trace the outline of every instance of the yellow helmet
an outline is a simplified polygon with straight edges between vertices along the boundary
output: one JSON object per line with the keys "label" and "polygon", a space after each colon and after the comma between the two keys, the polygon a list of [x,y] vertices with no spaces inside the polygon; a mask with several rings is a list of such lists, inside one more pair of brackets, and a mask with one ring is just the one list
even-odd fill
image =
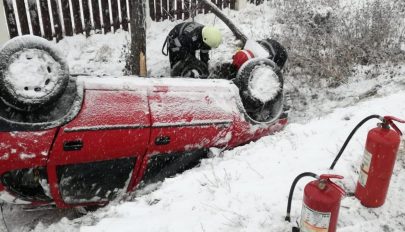
{"label": "yellow helmet", "polygon": [[208,46],[212,48],[216,48],[220,45],[222,41],[222,37],[221,33],[218,28],[217,28],[213,26],[204,26],[204,27],[202,30],[202,35],[204,43],[208,45]]}

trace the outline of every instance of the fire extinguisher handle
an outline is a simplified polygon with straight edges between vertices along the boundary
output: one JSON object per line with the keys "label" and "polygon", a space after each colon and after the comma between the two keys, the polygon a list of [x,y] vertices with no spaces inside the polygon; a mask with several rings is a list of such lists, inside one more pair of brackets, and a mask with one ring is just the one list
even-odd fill
{"label": "fire extinguisher handle", "polygon": [[346,194],[345,190],[341,187],[335,183],[330,180],[331,179],[343,179],[344,177],[340,175],[332,174],[324,174],[320,176],[319,179],[320,180],[322,181],[323,180],[328,182],[330,186],[334,187],[334,188],[340,192],[342,196],[345,196]]}
{"label": "fire extinguisher handle", "polygon": [[392,116],[384,116],[384,120],[399,134],[402,136],[402,132],[401,131],[396,125],[394,122],[395,121],[399,122],[400,123],[405,123],[405,120],[400,119]]}
{"label": "fire extinguisher handle", "polygon": [[322,174],[319,179],[321,180],[324,179],[322,180],[335,179],[343,179],[344,177],[340,175],[332,174]]}
{"label": "fire extinguisher handle", "polygon": [[394,122],[390,121],[389,123],[392,128],[400,135],[402,136],[402,131],[398,128]]}
{"label": "fire extinguisher handle", "polygon": [[400,123],[405,123],[405,120],[403,120],[393,116],[384,116],[384,119],[388,121],[396,121]]}

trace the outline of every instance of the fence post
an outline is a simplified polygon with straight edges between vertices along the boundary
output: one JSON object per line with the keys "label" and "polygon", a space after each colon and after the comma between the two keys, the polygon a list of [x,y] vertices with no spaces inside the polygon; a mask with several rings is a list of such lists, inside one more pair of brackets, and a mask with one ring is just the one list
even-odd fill
{"label": "fence post", "polygon": [[147,76],[146,61],[146,32],[145,9],[145,0],[130,0],[131,4],[130,13],[131,42],[130,54],[127,61],[127,65],[130,74],[145,77]]}
{"label": "fence post", "polygon": [[240,10],[246,7],[247,3],[247,0],[235,0],[236,4],[235,2],[235,10]]}
{"label": "fence post", "polygon": [[3,1],[0,1],[0,46],[8,40],[10,39],[9,37],[9,33],[7,29],[8,28],[6,20],[5,12],[3,4]]}
{"label": "fence post", "polygon": [[38,8],[36,0],[28,0],[28,9],[30,17],[32,32],[33,34],[37,36],[41,36],[40,19],[39,20]]}

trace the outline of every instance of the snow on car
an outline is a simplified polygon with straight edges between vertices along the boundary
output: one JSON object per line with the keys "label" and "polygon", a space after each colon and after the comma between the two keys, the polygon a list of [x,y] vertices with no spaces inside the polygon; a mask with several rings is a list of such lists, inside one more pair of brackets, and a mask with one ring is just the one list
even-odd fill
{"label": "snow on car", "polygon": [[[235,80],[210,80],[175,78],[151,78],[121,77],[117,78],[69,77],[67,65],[63,57],[52,45],[42,39],[25,36],[11,40],[0,51],[0,142],[0,198],[7,202],[34,206],[55,205],[60,208],[104,204],[116,197],[120,192],[132,191],[146,184],[158,181],[196,164],[201,158],[206,156],[209,148],[229,149],[253,141],[282,129],[287,122],[287,116],[283,110],[283,81],[279,68],[270,60],[261,58],[249,61],[240,69]],[[273,88],[269,95],[264,93]]]}

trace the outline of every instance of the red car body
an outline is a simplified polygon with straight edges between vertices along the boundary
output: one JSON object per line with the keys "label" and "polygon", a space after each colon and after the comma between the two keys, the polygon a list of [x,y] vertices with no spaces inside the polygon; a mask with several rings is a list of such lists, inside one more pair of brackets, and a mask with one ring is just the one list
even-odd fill
{"label": "red car body", "polygon": [[77,78],[77,97],[63,119],[44,123],[33,123],[13,122],[0,116],[0,199],[12,203],[32,206],[55,205],[60,208],[65,208],[106,203],[121,192],[133,191],[140,186],[158,180],[186,167],[189,163],[203,157],[211,147],[227,149],[253,141],[282,129],[288,121],[280,112],[267,122],[258,122],[249,117],[244,108],[237,87],[229,80],[219,80],[177,79],[172,78],[154,79],[131,78]]}

